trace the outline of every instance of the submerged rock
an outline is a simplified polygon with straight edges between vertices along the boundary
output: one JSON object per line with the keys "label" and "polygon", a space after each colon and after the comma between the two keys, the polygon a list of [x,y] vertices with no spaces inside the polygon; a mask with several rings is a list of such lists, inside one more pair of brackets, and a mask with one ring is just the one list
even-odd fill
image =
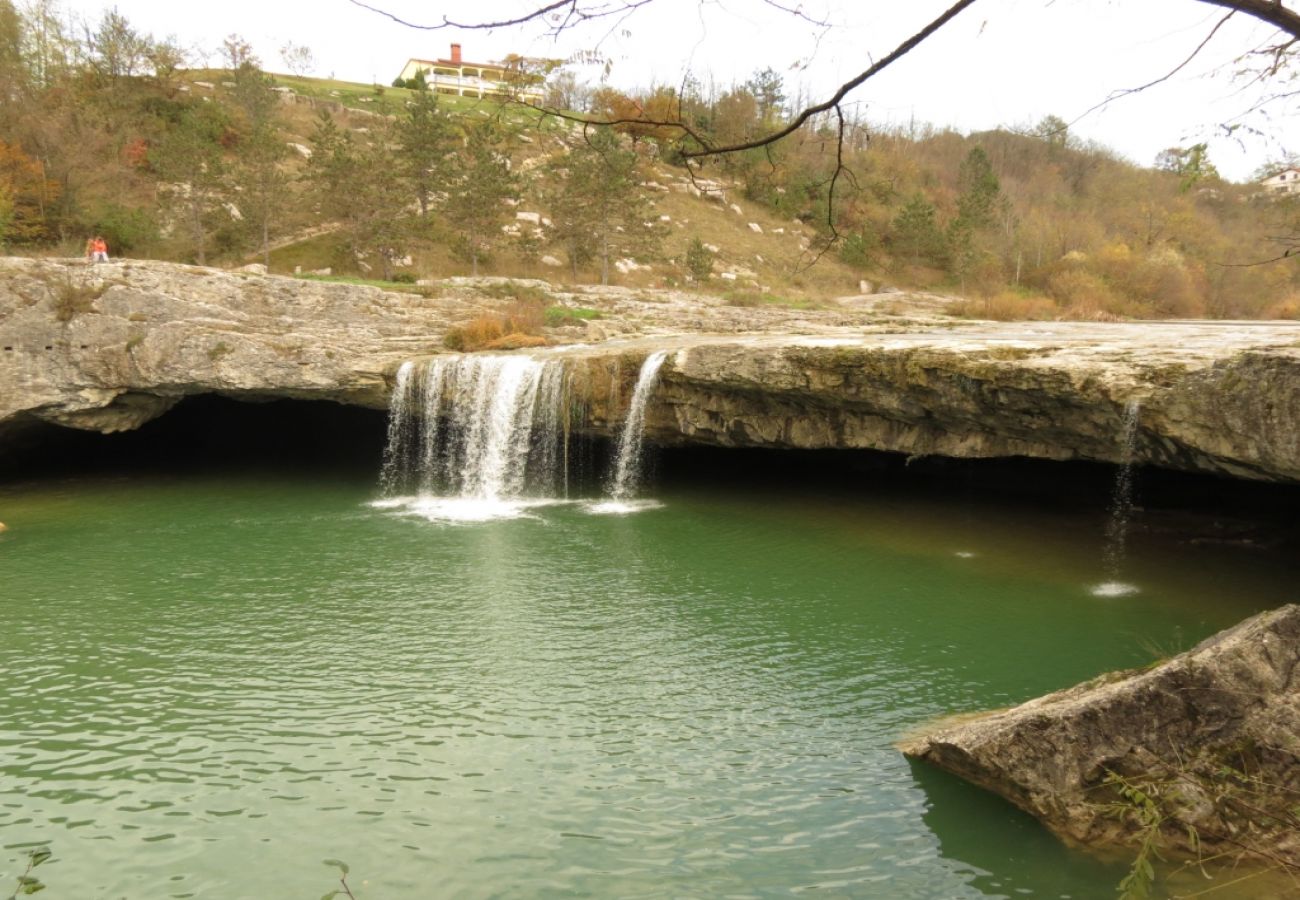
{"label": "submerged rock", "polygon": [[1006,710],[938,723],[899,744],[904,754],[942,768],[998,794],[1037,817],[1063,838],[1089,846],[1136,845],[1153,836],[1157,847],[1184,856],[1245,858],[1274,865],[1300,867],[1300,618],[1300,605],[1290,605],[1252,618],[1151,669],[1111,674]]}

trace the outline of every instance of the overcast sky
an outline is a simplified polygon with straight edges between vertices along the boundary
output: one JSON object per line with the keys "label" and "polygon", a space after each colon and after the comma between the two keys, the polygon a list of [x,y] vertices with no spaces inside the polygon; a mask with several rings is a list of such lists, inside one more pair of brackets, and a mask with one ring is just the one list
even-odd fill
{"label": "overcast sky", "polygon": [[[1235,57],[1269,39],[1270,29],[1240,14],[1222,28],[1199,58],[1167,82],[1084,115],[1115,92],[1159,79],[1190,55],[1225,13],[1222,9],[1192,0],[981,0],[910,56],[851,96],[868,121],[902,125],[913,120],[970,131],[1031,122],[1051,113],[1073,122],[1075,134],[1107,144],[1134,161],[1149,165],[1162,148],[1209,140],[1212,160],[1227,177],[1245,181],[1260,164],[1300,149],[1300,109],[1274,106],[1269,117],[1249,119],[1265,135],[1236,138],[1221,137],[1220,123],[1235,121],[1257,96],[1232,78]],[[768,65],[784,75],[788,94],[802,88],[822,95],[866,67],[947,7],[952,0],[657,0],[621,23],[610,20],[553,38],[537,25],[485,31],[417,31],[341,0],[296,3],[244,0],[183,4],[170,0],[117,0],[117,9],[139,28],[213,54],[225,35],[236,32],[253,44],[267,69],[284,70],[278,49],[288,40],[313,50],[318,76],[389,84],[410,56],[444,57],[452,40],[462,43],[466,59],[489,62],[510,53],[564,58],[581,49],[596,49],[613,61],[609,81],[620,87],[678,83],[688,68],[699,78],[726,86]],[[534,8],[530,0],[479,0],[446,4],[424,0],[367,0],[410,21],[428,23],[442,17],[489,20]],[[67,8],[94,20],[106,6],[86,0],[64,0]],[[775,8],[777,2],[836,25],[824,31]]]}

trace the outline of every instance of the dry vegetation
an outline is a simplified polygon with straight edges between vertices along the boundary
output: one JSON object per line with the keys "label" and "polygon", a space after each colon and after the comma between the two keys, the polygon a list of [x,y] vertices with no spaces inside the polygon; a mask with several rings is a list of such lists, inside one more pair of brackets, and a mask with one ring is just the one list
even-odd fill
{"label": "dry vegetation", "polygon": [[[435,112],[451,164],[439,170],[428,217],[411,214],[417,176],[406,162],[417,91],[264,74],[248,61],[231,70],[154,69],[153,75],[125,74],[107,54],[102,39],[64,33],[64,57],[36,71],[24,60],[4,62],[12,90],[0,98],[1,238],[14,253],[80,255],[86,234],[103,232],[115,255],[233,265],[258,260],[264,241],[271,270],[412,281],[468,274],[473,264],[482,274],[592,282],[603,274],[593,249],[608,238],[646,229],[643,239],[614,252],[638,263],[608,272],[613,282],[634,287],[687,287],[717,293],[734,305],[815,305],[828,298],[859,292],[859,282],[936,290],[966,298],[951,307],[956,314],[991,318],[1300,317],[1300,264],[1252,264],[1273,254],[1272,238],[1300,233],[1300,203],[1261,196],[1255,186],[1224,183],[1204,157],[1170,157],[1182,170],[1142,168],[1071,136],[1054,122],[969,135],[938,129],[891,130],[851,122],[843,154],[851,173],[829,190],[839,150],[827,122],[816,122],[767,151],[728,156],[693,175],[674,162],[661,128],[623,125],[621,150],[635,154],[630,189],[645,194],[635,220],[595,230],[580,253],[565,235],[565,168],[586,146],[578,132],[524,109],[442,97]],[[670,109],[719,139],[741,139],[781,120],[780,76],[771,74],[708,96],[660,88],[629,97],[607,90],[562,99],[596,115],[638,109],[651,116]],[[493,123],[494,152],[510,155],[517,178],[487,205],[497,211],[473,236],[444,208],[486,123]],[[546,305],[520,299],[516,308],[464,327],[466,346],[535,337]],[[193,171],[224,174],[209,186],[175,189],[179,140],[199,119],[208,157]],[[335,157],[322,135],[326,121],[353,168],[322,178]],[[692,196],[691,181],[705,176],[723,187],[722,199]],[[257,165],[272,188],[259,217]],[[552,225],[534,227],[515,212],[547,216]],[[344,192],[348,214],[335,214],[328,199]],[[257,160],[267,146],[278,150],[269,166]],[[130,71],[151,71],[146,58]]]}

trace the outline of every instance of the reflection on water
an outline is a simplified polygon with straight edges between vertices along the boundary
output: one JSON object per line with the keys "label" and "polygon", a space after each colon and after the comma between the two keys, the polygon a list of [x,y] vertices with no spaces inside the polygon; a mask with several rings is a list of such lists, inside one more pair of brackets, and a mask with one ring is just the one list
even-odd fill
{"label": "reflection on water", "polygon": [[403,500],[373,504],[366,487],[341,483],[120,481],[39,486],[0,494],[3,601],[0,605],[0,871],[14,873],[21,847],[48,842],[57,855],[41,872],[53,896],[313,896],[332,886],[321,858],[343,857],[368,896],[774,896],[815,889],[832,896],[947,897],[1108,895],[1116,870],[1065,848],[992,797],[906,764],[892,746],[902,733],[938,715],[1011,703],[1150,656],[1141,645],[1194,640],[1288,597],[1293,562],[1133,541],[1125,571],[1144,590],[1118,604],[1095,598],[1097,534],[1065,520],[929,501],[679,492],[645,515],[601,515],[584,503],[529,505],[523,517],[470,522],[454,508]]}

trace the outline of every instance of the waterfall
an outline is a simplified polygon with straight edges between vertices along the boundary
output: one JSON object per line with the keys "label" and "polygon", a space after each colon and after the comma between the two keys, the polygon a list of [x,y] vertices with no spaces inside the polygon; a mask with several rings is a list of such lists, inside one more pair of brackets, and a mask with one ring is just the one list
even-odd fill
{"label": "waterfall", "polygon": [[466,355],[435,358],[423,363],[404,363],[398,371],[391,402],[387,442],[380,485],[387,498],[411,493],[424,500],[438,497],[492,503],[522,499],[527,492],[553,493],[557,479],[564,371],[560,363],[521,356]]}
{"label": "waterfall", "polygon": [[649,354],[640,369],[619,441],[613,474],[610,481],[610,495],[616,501],[626,501],[634,497],[638,486],[646,406],[656,384],[660,370],[667,356],[665,350]]}
{"label": "waterfall", "polygon": [[1121,450],[1119,466],[1113,487],[1103,546],[1103,566],[1107,581],[1093,589],[1093,593],[1100,596],[1120,596],[1136,593],[1137,587],[1120,581],[1125,556],[1129,524],[1133,510],[1133,464],[1140,417],[1140,401],[1132,400],[1126,404],[1121,422],[1120,436]]}

